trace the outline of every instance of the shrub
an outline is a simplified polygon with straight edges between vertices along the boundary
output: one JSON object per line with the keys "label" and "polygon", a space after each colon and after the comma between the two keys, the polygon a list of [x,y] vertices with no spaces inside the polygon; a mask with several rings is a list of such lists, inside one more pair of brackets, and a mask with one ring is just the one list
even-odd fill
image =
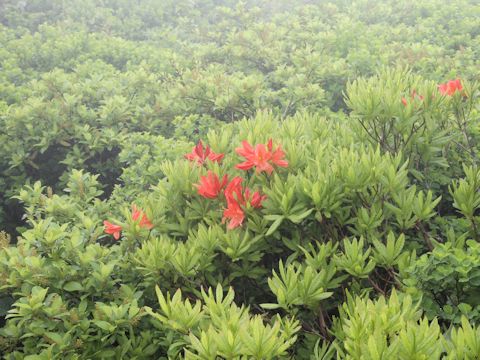
{"label": "shrub", "polygon": [[[159,3],[148,1],[102,2],[75,1],[65,5],[57,1],[38,0],[25,3],[6,0],[0,5],[2,74],[0,74],[0,139],[4,145],[0,158],[1,186],[5,189],[0,200],[5,213],[0,221],[13,233],[15,226],[20,225],[21,208],[9,200],[27,182],[33,183],[38,180],[59,190],[64,186],[68,172],[76,167],[100,174],[107,195],[115,184],[121,183],[118,153],[122,151],[127,132],[149,132],[158,136],[186,135],[196,139],[197,125],[191,130],[189,123],[201,119],[216,124],[254,116],[260,110],[270,109],[283,118],[302,111],[330,114],[334,111],[350,112],[343,98],[346,84],[360,76],[371,76],[379,66],[395,64],[409,67],[438,83],[447,77],[476,78],[476,59],[478,58],[478,30],[476,26],[476,6],[466,0],[458,0],[448,5],[439,0],[428,3],[405,4],[389,1],[373,6],[367,1],[355,5],[347,2],[308,5],[301,2],[275,4],[270,1],[238,3],[229,1],[202,2],[193,6],[187,1]],[[439,175],[433,169],[444,163],[438,152],[451,134],[448,127],[437,132],[433,127],[427,138],[417,137],[408,141],[410,146],[419,146],[424,155],[431,150],[427,163],[416,166],[418,178],[423,173]],[[425,113],[411,106],[397,123],[403,127],[398,136],[408,132],[408,123],[417,118],[427,120],[429,128],[437,117],[443,125],[447,113]],[[466,133],[469,152],[477,137],[465,128],[465,119],[455,116]],[[406,97],[414,90],[402,85],[397,90]],[[352,105],[355,97],[352,90],[349,98]],[[452,139],[465,147],[464,140]],[[356,105],[352,109],[355,114],[359,109]],[[458,14],[460,22],[451,14]]]}
{"label": "shrub", "polygon": [[1,200],[10,217],[15,208],[24,222],[10,221],[8,232],[0,232],[0,352],[7,359],[185,358],[190,359],[235,358],[286,359],[476,358],[478,352],[477,260],[478,256],[478,116],[479,84],[475,83],[478,35],[474,4],[468,1],[403,3],[388,1],[372,5],[371,1],[306,4],[299,2],[254,3],[210,2],[203,4],[140,2],[144,7],[133,6],[130,0],[119,2],[72,2],[71,7],[41,0],[18,6],[9,1],[0,6],[0,31],[2,71],[0,79]]}
{"label": "shrub", "polygon": [[[275,357],[298,353],[342,353],[346,348],[327,348],[315,340],[338,338],[334,343],[347,344],[340,333],[329,332],[338,326],[335,318],[342,317],[342,304],[357,296],[388,296],[393,288],[403,289],[402,282],[412,278],[428,283],[428,278],[419,275],[424,257],[439,255],[440,247],[417,260],[415,252],[426,252],[437,243],[439,216],[434,209],[441,199],[430,191],[412,183],[408,163],[402,157],[360,143],[347,122],[300,114],[281,122],[269,113],[260,113],[255,120],[241,121],[209,132],[204,141],[195,145],[172,141],[163,144],[166,151],[152,176],[140,180],[136,171],[124,171],[125,187],[117,187],[111,199],[101,200],[97,177],[80,171],[71,172],[66,195],[58,195],[38,183],[23,190],[18,197],[25,204],[31,229],[24,232],[16,247],[6,247],[2,253],[4,287],[13,306],[3,332],[4,342],[21,354],[33,354],[44,347],[56,354],[80,352],[74,345],[83,342],[81,356],[115,356],[140,353],[150,338],[150,353],[206,358],[213,355],[263,357],[272,339],[281,344]],[[40,302],[48,307],[54,297],[66,315],[78,312],[90,336],[73,335],[69,324],[53,322],[48,329],[58,341],[32,334],[32,343],[21,342],[20,337],[32,331],[19,310],[33,293],[42,294]],[[407,355],[417,350],[399,339],[425,334],[426,344],[441,342],[441,326],[413,316],[414,326],[395,330],[399,340],[388,352]],[[147,143],[132,144],[131,169],[141,169],[150,158],[140,156],[156,149]],[[422,303],[428,314],[439,315],[446,325],[460,321],[428,310],[428,303]],[[221,305],[226,317],[223,322],[212,313],[214,304]],[[106,336],[109,342],[100,355],[97,340]],[[255,336],[262,345],[254,349],[247,345]],[[236,290],[228,292],[225,303],[222,289],[229,286]],[[228,328],[234,340],[220,336]],[[454,199],[459,197],[455,184],[452,191]],[[161,310],[154,310],[157,296]],[[125,342],[133,335],[139,342]],[[208,288],[216,288],[216,295],[210,294]],[[158,320],[152,329],[151,316]],[[49,319],[52,315],[45,313],[41,318]],[[272,142],[267,134],[276,134]],[[306,331],[299,331],[297,321]]]}

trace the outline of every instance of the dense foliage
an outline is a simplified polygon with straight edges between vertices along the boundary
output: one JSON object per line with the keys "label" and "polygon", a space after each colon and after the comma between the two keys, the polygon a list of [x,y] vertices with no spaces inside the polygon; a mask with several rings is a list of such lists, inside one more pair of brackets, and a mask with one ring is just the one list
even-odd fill
{"label": "dense foliage", "polygon": [[41,0],[20,2],[7,0],[0,4],[0,141],[0,203],[0,321],[0,352],[5,359],[317,359],[476,359],[480,353],[480,169],[478,165],[480,132],[480,52],[480,5],[475,1],[341,1],[331,2],[275,1],[71,1]]}
{"label": "dense foliage", "polygon": [[0,186],[5,190],[0,201],[5,212],[0,219],[11,233],[21,217],[21,210],[11,198],[25,182],[39,180],[60,191],[72,169],[84,169],[99,174],[108,194],[120,175],[122,164],[118,156],[126,141],[124,137],[139,132],[196,139],[209,128],[223,122],[254,116],[258,110],[269,109],[283,118],[300,110],[328,114],[332,111],[347,110],[342,97],[348,81],[361,75],[370,76],[382,65],[406,65],[430,79],[439,82],[460,75],[469,79],[478,72],[479,45],[478,6],[475,1],[459,0],[447,3],[443,1],[371,1],[304,4],[300,1],[261,2],[213,1],[159,1],[147,0],[103,1],[5,0],[0,3],[0,59],[2,70],[0,74],[0,139],[3,145],[0,155]]}

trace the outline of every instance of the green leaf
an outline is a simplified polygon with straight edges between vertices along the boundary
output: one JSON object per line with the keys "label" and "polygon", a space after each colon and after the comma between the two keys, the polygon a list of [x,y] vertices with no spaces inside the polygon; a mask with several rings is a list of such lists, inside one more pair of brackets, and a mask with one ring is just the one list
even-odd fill
{"label": "green leaf", "polygon": [[101,351],[98,355],[101,357],[99,358],[110,358],[115,356],[116,355],[115,351],[111,349]]}
{"label": "green leaf", "polygon": [[105,321],[101,320],[94,320],[93,323],[103,330],[110,332],[113,332],[115,329],[117,327]]}
{"label": "green leaf", "polygon": [[46,331],[45,336],[52,340],[56,343],[60,345],[64,344],[63,343],[63,338],[60,334],[51,332],[47,332]]}
{"label": "green leaf", "polygon": [[71,292],[76,291],[81,291],[83,290],[83,286],[78,282],[74,281],[69,281],[71,282],[68,282],[63,286],[64,290]]}
{"label": "green leaf", "polygon": [[304,220],[307,216],[311,214],[311,213],[314,209],[312,208],[300,214],[296,214],[288,216],[288,219],[294,223],[297,224]]}
{"label": "green leaf", "polygon": [[261,307],[269,310],[281,308],[282,307],[278,304],[270,303],[264,303],[259,305],[261,306]]}
{"label": "green leaf", "polygon": [[284,218],[283,216],[274,221],[267,232],[265,236],[269,236],[273,234],[281,224],[283,222]]}
{"label": "green leaf", "polygon": [[44,357],[40,355],[29,355],[25,357],[24,360],[45,360],[45,357]]}

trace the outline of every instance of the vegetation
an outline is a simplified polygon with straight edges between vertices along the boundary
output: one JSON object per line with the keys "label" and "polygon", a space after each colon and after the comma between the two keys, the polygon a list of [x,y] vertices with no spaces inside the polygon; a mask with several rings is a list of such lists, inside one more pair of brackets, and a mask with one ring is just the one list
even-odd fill
{"label": "vegetation", "polygon": [[339,359],[478,359],[480,352],[480,172],[479,161],[480,80],[478,74],[480,54],[480,5],[475,0],[375,1],[173,1],[133,0],[111,1],[6,0],[0,4],[0,189],[0,352],[4,359]]}

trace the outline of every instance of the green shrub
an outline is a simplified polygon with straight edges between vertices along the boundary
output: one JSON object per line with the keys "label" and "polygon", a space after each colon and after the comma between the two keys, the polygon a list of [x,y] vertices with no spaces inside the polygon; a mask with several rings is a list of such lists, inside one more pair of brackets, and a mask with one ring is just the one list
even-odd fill
{"label": "green shrub", "polygon": [[[326,3],[308,5],[302,2],[259,2],[205,1],[194,6],[184,1],[159,4],[151,0],[112,2],[72,1],[68,5],[52,0],[37,0],[24,3],[7,0],[0,5],[0,31],[2,71],[0,78],[0,140],[4,145],[0,158],[2,195],[0,201],[5,212],[1,220],[11,233],[20,222],[21,208],[9,200],[25,183],[39,180],[59,190],[64,186],[68,172],[75,167],[100,174],[107,195],[115,184],[121,183],[118,157],[128,132],[145,132],[165,136],[188,136],[197,140],[197,132],[202,131],[197,119],[212,125],[254,116],[258,110],[272,109],[279,116],[286,117],[302,111],[330,114],[334,111],[350,111],[342,98],[347,84],[358,77],[372,75],[380,65],[402,64],[438,83],[448,76],[475,79],[479,37],[477,23],[478,7],[466,0],[458,0],[448,4],[438,1],[403,4],[387,0],[374,6],[370,1]],[[433,126],[428,137],[402,140],[410,146],[420,146],[427,162],[416,165],[417,176],[426,173],[436,177],[435,167],[444,164],[438,152],[452,134],[448,128],[437,131]],[[412,108],[397,123],[402,125],[395,139],[409,130],[407,125],[418,118],[429,122],[436,118],[447,121],[439,112],[425,114]],[[456,116],[471,152],[477,136],[470,133],[464,118]],[[403,97],[412,91],[404,86],[417,84],[415,80],[396,89]],[[457,146],[464,146],[464,140],[455,139]],[[459,159],[446,157],[451,165]],[[354,96],[349,96],[350,103],[355,103]],[[358,106],[350,108],[358,114]]]}
{"label": "green shrub", "polygon": [[[3,287],[14,304],[2,334],[6,344],[23,344],[20,353],[33,354],[44,347],[56,354],[75,352],[75,343],[83,341],[81,356],[114,356],[139,353],[148,339],[155,338],[151,353],[207,358],[212,354],[262,357],[273,337],[285,345],[278,354],[329,354],[334,351],[315,342],[320,338],[330,339],[342,304],[351,301],[343,289],[348,288],[352,296],[388,296],[392,288],[403,289],[402,282],[411,279],[429,284],[421,264],[441,251],[436,238],[442,218],[435,211],[440,198],[417,184],[409,173],[409,164],[400,156],[382,152],[358,141],[347,122],[300,114],[281,122],[269,113],[259,113],[255,120],[241,121],[209,132],[206,137],[213,149],[207,150],[207,143],[188,146],[185,142],[152,137],[138,137],[121,157],[132,166],[124,171],[125,187],[118,186],[110,199],[102,200],[98,177],[79,171],[72,172],[65,195],[58,195],[38,183],[23,190],[18,197],[25,205],[30,229],[23,232],[18,244],[4,249],[1,256],[5,278]],[[20,338],[31,331],[29,322],[13,320],[24,317],[16,312],[19,302],[41,288],[47,291],[42,301],[56,293],[68,312],[80,312],[91,329],[91,338],[73,334],[67,324],[50,326],[49,330],[64,338],[63,346],[32,334],[32,343],[22,343]],[[423,320],[418,326],[398,328],[398,344],[387,351],[407,357],[417,349],[399,339],[425,335],[426,344],[430,344],[432,333],[436,344],[441,341],[441,328],[434,322],[429,324]],[[207,297],[200,290],[219,286],[235,288],[222,311],[233,317],[230,324],[211,317]],[[152,330],[149,319],[143,312],[137,328],[124,327],[137,312],[128,306],[155,308],[155,285],[159,285],[160,312],[146,310],[160,321]],[[260,151],[278,151],[278,156],[265,164],[241,142],[245,139]],[[234,341],[215,334],[224,333],[224,326],[239,327],[235,320],[245,324]],[[421,303],[429,316],[439,316],[445,325],[458,322],[460,318],[449,318]],[[98,339],[106,336],[110,339],[104,355],[98,353]],[[256,335],[262,346],[252,348],[246,345]],[[141,177],[138,172],[152,165],[151,176]],[[250,315],[233,303],[232,299],[254,311]],[[416,259],[415,252],[426,253],[434,245],[434,251]],[[146,154],[152,154],[160,159],[154,164]],[[268,133],[276,135],[270,148]],[[289,321],[298,321],[305,332]],[[222,175],[228,175],[228,181],[222,185]],[[107,315],[98,315],[99,305]],[[339,344],[346,342],[333,333]],[[206,182],[218,176],[220,182]],[[142,340],[126,342],[132,336]],[[177,293],[172,299],[164,292]],[[126,289],[133,302],[124,297]],[[424,292],[440,285],[433,283]],[[454,199],[459,191],[452,187]],[[150,142],[158,140],[158,148]],[[288,338],[296,334],[298,341]]]}
{"label": "green shrub", "polygon": [[20,4],[8,0],[0,5],[0,125],[1,217],[7,232],[0,231],[0,352],[5,359],[214,359],[437,359],[476,358],[479,352],[478,303],[478,142],[479,87],[476,64],[479,55],[478,6],[468,0],[403,2],[339,1],[335,3],[210,1],[201,3],[140,1],[64,2],[38,0]]}

